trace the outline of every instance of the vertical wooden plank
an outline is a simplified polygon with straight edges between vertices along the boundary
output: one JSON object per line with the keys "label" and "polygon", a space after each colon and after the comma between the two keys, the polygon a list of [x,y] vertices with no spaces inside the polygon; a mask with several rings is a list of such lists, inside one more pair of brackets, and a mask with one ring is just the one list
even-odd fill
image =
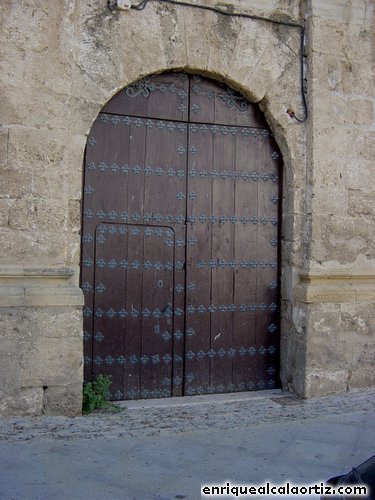
{"label": "vertical wooden plank", "polygon": [[141,398],[141,368],[142,346],[142,276],[143,270],[141,265],[144,250],[143,245],[143,235],[140,227],[136,225],[128,225],[127,242],[127,246],[128,266],[126,275],[125,290],[125,299],[123,307],[126,312],[123,345],[122,347],[126,363],[124,367],[124,373],[123,388],[125,399]]}
{"label": "vertical wooden plank", "polygon": [[258,374],[257,389],[272,388],[278,384],[275,374],[277,368],[278,344],[275,340],[275,335],[279,327],[278,319],[279,315],[278,308],[278,290],[275,285],[278,281],[278,251],[279,237],[278,232],[279,184],[276,180],[278,173],[278,162],[276,156],[278,152],[269,136],[263,135],[260,142],[262,146],[260,153],[260,182],[258,186],[258,203],[261,223],[258,230],[259,251],[258,258],[260,263],[257,270],[257,300],[258,304],[257,323],[257,347],[258,357],[257,370]]}
{"label": "vertical wooden plank", "polygon": [[257,153],[256,149],[257,139],[251,134],[254,129],[242,127],[237,129],[236,140],[236,174],[234,182],[235,190],[235,214],[237,221],[235,226],[234,253],[234,260],[236,264],[234,280],[234,301],[236,308],[234,323],[234,348],[236,352],[236,360],[233,366],[233,384],[236,391],[251,390],[255,389],[256,369],[255,361],[256,357],[256,289],[257,285],[256,276],[258,250],[257,246],[258,208],[258,190]]}
{"label": "vertical wooden plank", "polygon": [[99,194],[93,195],[96,188],[90,166],[95,165],[94,161],[98,151],[96,148],[96,141],[94,137],[96,136],[95,127],[96,123],[94,123],[88,141],[86,148],[84,171],[84,188],[82,208],[81,260],[81,269],[80,284],[84,294],[83,321],[84,345],[84,380],[88,381],[92,378],[93,372],[92,350],[93,344],[93,310],[94,306],[93,302],[94,274],[94,252],[95,230],[96,222],[93,216],[94,212],[95,197]]}
{"label": "vertical wooden plank", "polygon": [[185,360],[185,394],[189,395],[205,393],[209,391],[210,381],[210,335],[211,275],[210,265],[212,241],[212,225],[210,219],[212,211],[212,185],[207,176],[207,170],[212,162],[212,135],[204,129],[197,128],[193,123],[189,127],[188,152],[187,216],[186,277],[186,321]]}
{"label": "vertical wooden plank", "polygon": [[[100,335],[96,335],[93,322],[95,315],[93,299],[95,286],[94,275],[96,269],[94,252],[97,226],[103,221],[116,222],[117,218],[118,206],[126,195],[126,179],[121,170],[123,165],[120,160],[122,155],[128,148],[129,135],[116,119],[114,122],[100,115],[91,130],[87,145],[85,163],[85,180],[83,210],[82,245],[82,268],[81,285],[86,295],[86,303],[84,311],[85,349],[85,380],[89,379],[93,373],[93,354],[92,349]],[[105,195],[111,191],[111,198]]]}
{"label": "vertical wooden plank", "polygon": [[127,242],[126,225],[102,223],[97,226],[96,233],[95,256],[94,318],[93,369],[95,375],[102,374],[111,375],[112,379],[110,390],[112,399],[120,400],[124,398],[123,389],[123,376],[124,366],[126,362],[123,350],[123,344],[125,325],[124,311],[125,293],[125,287],[127,268],[124,264],[127,260]]}
{"label": "vertical wooden plank", "polygon": [[147,226],[143,228],[144,239],[143,274],[142,287],[143,291],[142,302],[141,377],[141,398],[167,397],[172,395],[173,336],[173,311],[174,307],[173,292],[174,277],[173,268],[166,266],[167,262],[173,262],[174,246],[165,245],[166,241],[174,242],[174,233],[172,229],[164,226]]}
{"label": "vertical wooden plank", "polygon": [[[147,129],[146,169],[149,169],[145,179],[144,214],[147,218],[146,222],[152,225],[162,224],[169,227],[173,233],[173,237],[163,237],[164,246],[174,252],[169,257],[161,255],[155,255],[156,262],[169,270],[173,270],[175,279],[174,284],[173,324],[169,325],[168,330],[160,331],[160,335],[165,334],[163,342],[167,342],[166,337],[173,350],[173,358],[172,391],[173,395],[182,395],[183,383],[184,328],[185,290],[186,211],[186,175],[187,153],[187,124],[167,121],[160,121]],[[156,322],[153,328],[161,328]]]}
{"label": "vertical wooden plank", "polygon": [[211,323],[211,349],[214,354],[211,360],[211,384],[216,392],[229,392],[232,387],[233,376],[232,372],[233,362],[236,355],[234,346],[235,342],[233,325],[234,317],[234,288],[233,290],[235,267],[234,259],[235,239],[235,227],[238,223],[233,220],[235,213],[234,182],[230,177],[224,176],[223,172],[235,172],[235,137],[231,134],[223,134],[221,130],[213,134],[214,148],[212,168],[217,170],[221,175],[213,178],[213,189],[212,212],[216,217],[212,231],[212,249],[211,258],[215,265],[212,271],[212,286],[211,297],[216,309],[212,314]]}
{"label": "vertical wooden plank", "polygon": [[217,90],[217,83],[210,80],[207,80],[198,75],[191,75],[190,78],[189,95],[190,99],[189,116],[189,121],[192,123],[215,123],[215,102]]}
{"label": "vertical wooden plank", "polygon": [[[129,144],[126,158],[128,167],[127,182],[127,198],[119,210],[121,220],[128,223],[127,246],[128,258],[131,263],[128,267],[125,286],[126,294],[124,308],[128,313],[125,320],[124,351],[129,362],[124,366],[124,391],[126,399],[133,398],[141,396],[141,368],[142,346],[142,318],[141,314],[142,306],[142,264],[144,249],[143,233],[139,225],[143,222],[144,192],[144,183],[145,175],[143,166],[145,161],[147,128],[134,118],[124,117],[129,119],[123,120],[124,126],[129,132]],[[132,263],[138,263],[140,267],[134,265]]]}

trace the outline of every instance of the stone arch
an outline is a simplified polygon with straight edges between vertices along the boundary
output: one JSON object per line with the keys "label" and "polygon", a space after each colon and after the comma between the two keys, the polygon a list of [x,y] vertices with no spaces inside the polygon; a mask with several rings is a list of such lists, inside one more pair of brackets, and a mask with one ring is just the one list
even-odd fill
{"label": "stone arch", "polygon": [[[111,71],[110,77],[101,88],[101,95],[92,110],[90,121],[86,127],[87,131],[106,102],[121,89],[145,76],[166,71],[181,70],[202,75],[222,81],[245,96],[249,101],[258,103],[265,116],[283,155],[284,171],[282,238],[282,286],[283,296],[282,305],[281,376],[284,386],[294,387],[297,392],[303,393],[303,376],[294,376],[293,363],[299,365],[303,355],[303,346],[294,344],[294,326],[291,317],[293,297],[293,269],[296,265],[303,268],[303,243],[295,244],[307,238],[306,227],[302,227],[303,216],[295,216],[306,212],[304,193],[306,180],[305,167],[306,154],[305,127],[299,124],[287,114],[288,107],[302,112],[300,80],[300,30],[292,27],[275,27],[263,22],[236,19],[235,21],[219,20],[220,16],[208,12],[199,17],[196,11],[181,11],[164,6],[158,13],[153,7],[151,15],[153,22],[148,46],[150,50],[138,55],[138,47],[124,38],[120,28],[125,19],[119,15],[115,23],[115,32],[111,37],[112,41],[119,37],[113,57],[113,66],[119,65],[122,71]],[[125,69],[118,57],[121,52],[121,40],[132,47],[131,66]],[[165,21],[170,15],[174,20],[175,35],[168,32]],[[231,33],[228,44],[223,46],[220,34]],[[144,18],[138,18],[141,22],[137,27],[138,32],[147,29]],[[196,38],[196,29],[204,35],[203,43]],[[220,26],[219,32],[215,32],[214,26]]]}

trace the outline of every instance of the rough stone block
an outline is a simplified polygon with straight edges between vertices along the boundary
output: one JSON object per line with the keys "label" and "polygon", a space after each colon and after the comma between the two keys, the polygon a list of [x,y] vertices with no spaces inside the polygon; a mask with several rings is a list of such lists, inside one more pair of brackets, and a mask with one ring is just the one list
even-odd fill
{"label": "rough stone block", "polygon": [[[374,160],[375,156],[375,131],[366,131],[358,140],[355,146],[355,150],[358,155],[363,158],[367,160]],[[363,174],[363,167],[361,171]]]}
{"label": "rough stone block", "polygon": [[8,155],[8,150],[9,132],[7,128],[3,127],[0,126],[0,165],[4,167],[7,163]]}
{"label": "rough stone block", "polygon": [[[238,34],[234,30],[232,38],[236,37],[236,42],[234,47],[232,47],[230,52],[231,60],[229,67],[226,72],[227,77],[243,84],[247,77],[252,74],[256,65],[266,48],[272,32],[269,28],[265,30],[255,22],[250,20],[240,24],[237,28]],[[250,100],[255,102],[260,100],[260,96],[255,93],[247,96]],[[215,68],[215,61],[211,61],[211,68]],[[245,84],[242,88],[248,90]],[[216,57],[220,59],[220,52]]]}
{"label": "rough stone block", "polygon": [[[273,29],[260,58],[257,62],[254,71],[245,79],[244,84],[253,90],[253,92],[259,96],[258,100],[264,97],[271,88],[275,85],[277,81],[285,71],[288,66],[288,72],[290,87],[299,81],[299,71],[300,59],[298,55],[300,44],[300,29],[282,26]],[[299,96],[300,93],[298,89],[293,95]],[[287,108],[291,104],[287,103]]]}
{"label": "rough stone block", "polygon": [[[326,184],[322,175],[322,177],[320,181],[321,185],[314,188],[314,197],[312,207],[314,214],[335,215],[341,216],[348,212],[348,191],[343,182],[341,185],[336,185],[334,179],[331,178]],[[327,188],[329,191],[331,195],[327,196]],[[327,177],[327,173],[323,176]]]}
{"label": "rough stone block", "polygon": [[22,98],[23,102],[28,102],[26,106],[19,106],[20,99],[19,88],[15,83],[2,82],[4,89],[0,95],[0,105],[4,122],[16,126],[21,126],[40,129],[46,127],[50,130],[65,130],[74,127],[74,119],[71,114],[71,109],[69,105],[70,97],[70,93],[59,94],[55,94],[52,89],[48,91],[43,89],[43,85],[35,84],[34,88],[28,86],[27,81],[22,88]]}
{"label": "rough stone block", "polygon": [[74,234],[74,233],[69,235],[68,241],[67,254],[67,261],[70,266],[76,266],[78,270],[76,274],[79,277],[79,269],[81,261],[81,254],[80,256],[81,248],[81,238],[80,234]]}
{"label": "rough stone block", "polygon": [[332,0],[328,2],[327,2],[321,0],[314,2],[312,10],[314,17],[323,19],[338,25],[347,25],[349,24],[362,26],[371,25],[371,20],[374,13],[374,6],[361,2],[348,2],[348,0]]}
{"label": "rough stone block", "polygon": [[19,416],[37,416],[43,413],[44,392],[42,388],[25,388],[13,395],[6,394],[0,390],[0,414],[2,417]]}
{"label": "rough stone block", "polygon": [[12,127],[9,136],[8,159],[8,166],[3,168],[0,180],[0,197],[13,198],[27,197],[31,198],[60,199],[64,197],[71,198],[80,198],[82,177],[83,159],[86,138],[82,135],[71,135],[68,142],[65,131],[50,131],[46,129],[34,129],[18,127]]}
{"label": "rough stone block", "polygon": [[73,415],[80,413],[82,401],[82,376],[83,358],[82,321],[80,308],[70,308],[66,307],[11,307],[2,309],[0,317],[0,392],[5,397],[1,397],[0,415],[19,414],[40,414],[43,412],[56,412],[61,408],[61,414]]}
{"label": "rough stone block", "polygon": [[346,127],[336,127],[333,122],[328,122],[330,125],[315,127],[313,136],[315,157],[314,160],[318,160],[322,161],[326,160],[330,160],[338,162],[342,162],[353,161],[353,157],[355,157],[353,145],[357,142],[361,134],[360,128]]}
{"label": "rough stone block", "polygon": [[196,27],[199,26],[202,19],[199,12],[191,12],[190,17],[192,23],[186,23],[182,31],[184,35],[185,39],[186,62],[193,68],[204,70],[208,69],[209,61],[209,57],[210,51],[206,49],[209,47],[211,33],[211,29],[214,19],[214,14],[208,15],[208,13],[204,14],[204,18],[206,22],[207,30],[200,30],[199,35],[197,37]]}
{"label": "rough stone block", "polygon": [[68,211],[68,222],[69,228],[73,233],[77,233],[80,231],[81,225],[81,205],[79,200],[69,200]]}
{"label": "rough stone block", "polygon": [[342,304],[340,308],[342,312],[343,318],[344,323],[349,322],[351,326],[350,330],[352,331],[352,327],[354,324],[356,333],[363,335],[370,336],[375,344],[375,309],[373,306],[373,301],[369,302],[362,301],[357,303],[350,303]]}
{"label": "rough stone block", "polygon": [[70,383],[74,380],[81,381],[82,375],[82,354],[83,348],[82,341],[76,338],[60,339],[56,339],[49,337],[36,337],[34,333],[31,338],[21,344],[18,355],[20,360],[20,376],[21,386],[29,385],[34,386],[64,385]]}
{"label": "rough stone block", "polygon": [[[374,96],[373,85],[374,63],[373,58],[373,42],[367,44],[366,51],[362,51],[353,57],[352,67],[354,92],[358,95],[371,98],[371,100]],[[362,40],[359,40],[354,43],[362,44]]]}
{"label": "rough stone block", "polygon": [[368,216],[374,219],[375,215],[375,191],[367,192],[366,191],[349,189],[349,206],[348,213],[354,217],[359,216]]}
{"label": "rough stone block", "polygon": [[[301,396],[304,395],[306,358],[306,350],[303,336],[299,335],[290,324],[289,318],[282,318],[281,328],[282,332],[280,340],[280,348],[283,353],[280,366],[280,376],[283,388],[292,392],[294,392]],[[291,313],[289,307],[289,316]]]}
{"label": "rough stone block", "polygon": [[310,370],[308,368],[306,375],[306,380],[304,388],[303,397],[307,398],[318,397],[316,396],[335,394],[345,392],[348,387],[348,374],[346,370],[338,371],[332,371],[320,369]]}
{"label": "rough stone block", "polygon": [[18,229],[38,232],[48,230],[53,227],[59,227],[62,231],[67,225],[68,208],[65,200],[57,199],[25,198],[21,200],[14,200],[9,209],[8,226],[12,229]]}
{"label": "rough stone block", "polygon": [[9,209],[11,205],[11,201],[7,199],[0,199],[0,226],[8,226],[9,222]]}
{"label": "rough stone block", "polygon": [[73,417],[81,414],[82,410],[82,384],[80,383],[61,386],[49,386],[44,388],[43,413],[47,415],[64,415]]}
{"label": "rough stone block", "polygon": [[30,178],[29,182],[25,174],[26,173],[24,169],[17,167],[1,167],[0,186],[0,198],[20,198],[26,194],[30,193]]}
{"label": "rough stone block", "polygon": [[313,241],[311,245],[311,255],[317,262],[332,261],[342,264],[347,264],[354,263],[360,254],[369,259],[375,259],[375,243],[373,240],[373,222],[364,218],[354,218],[349,216],[345,217],[324,215],[316,215],[313,219],[313,228],[312,235]]}
{"label": "rough stone block", "polygon": [[[200,50],[208,55],[207,64],[207,70],[213,74],[218,74],[222,77],[227,77],[233,64],[233,60],[236,49],[238,39],[240,38],[242,24],[239,19],[222,16],[216,16],[215,14],[211,14],[212,21],[210,24],[210,28],[205,37],[207,45],[206,46],[202,46]],[[210,46],[217,46],[222,40],[226,40],[226,44],[223,44],[223,50],[220,52],[210,50]],[[199,39],[193,42],[193,33],[191,33],[191,43],[195,45],[200,41]]]}
{"label": "rough stone block", "polygon": [[66,236],[63,232],[51,231],[38,232],[19,230],[13,230],[8,227],[0,228],[0,246],[2,249],[0,256],[0,264],[13,264],[18,265],[23,262],[27,262],[30,265],[40,265],[42,261],[44,265],[60,265],[66,262],[67,249],[66,248]]}
{"label": "rough stone block", "polygon": [[305,310],[308,325],[307,330],[306,357],[306,378],[305,397],[327,394],[348,390],[353,387],[364,387],[373,385],[375,381],[373,366],[375,351],[374,311],[373,302],[354,301],[340,304],[315,304],[307,306]]}
{"label": "rough stone block", "polygon": [[319,93],[317,92],[314,99],[314,104],[319,111],[319,119],[326,123],[330,122],[335,124],[337,128],[341,126],[348,126],[371,125],[374,121],[374,108],[372,100],[363,98],[359,99],[351,95],[338,95],[335,93]]}
{"label": "rough stone block", "polygon": [[[219,0],[214,3],[220,8],[226,7],[231,8],[235,7],[252,14],[262,15],[266,17],[275,18],[290,18],[293,20],[298,21],[300,13],[298,2],[286,2],[283,0],[245,0],[247,1],[239,0]],[[211,5],[210,0],[203,0],[204,4]]]}
{"label": "rough stone block", "polygon": [[373,175],[372,168],[373,162],[364,160],[360,157],[356,157],[355,161],[351,162],[351,168],[346,170],[345,176],[347,182],[347,186],[353,189],[361,190],[365,188],[367,190],[369,186],[372,186],[373,179]]}

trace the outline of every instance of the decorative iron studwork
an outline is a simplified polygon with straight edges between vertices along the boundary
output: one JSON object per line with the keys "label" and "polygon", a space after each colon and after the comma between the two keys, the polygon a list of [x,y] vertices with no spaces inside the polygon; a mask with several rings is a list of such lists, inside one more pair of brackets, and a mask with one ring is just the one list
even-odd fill
{"label": "decorative iron studwork", "polygon": [[[204,92],[199,84],[202,80],[199,76],[195,75],[193,78],[195,83],[192,88],[194,95],[204,96],[211,100],[216,96],[220,99],[231,109],[235,108],[241,112],[247,111],[249,107],[248,101],[239,93],[221,83],[221,92],[215,92],[211,89]],[[177,88],[176,85],[163,83],[158,84],[149,77],[146,77],[123,89],[127,97],[135,98],[141,96],[145,98],[149,98],[150,94],[157,91],[163,94],[168,93],[177,94],[181,100],[185,100],[187,96],[186,92]],[[196,114],[200,108],[196,105],[192,105],[191,112]]]}
{"label": "decorative iron studwork", "polygon": [[211,89],[204,91],[201,87],[202,78],[197,75],[193,76],[194,84],[192,88],[194,94],[198,96],[204,96],[211,100],[215,97],[219,98],[231,109],[235,108],[242,112],[247,111],[249,107],[248,101],[239,93],[221,83],[222,92],[216,92]]}
{"label": "decorative iron studwork", "polygon": [[152,92],[158,91],[162,93],[166,93],[168,92],[176,94],[183,100],[187,97],[186,93],[180,90],[173,84],[168,85],[164,83],[158,84],[157,85],[154,81],[152,82],[150,77],[146,77],[123,89],[125,93],[128,97],[136,97],[141,96],[146,98],[149,97]]}

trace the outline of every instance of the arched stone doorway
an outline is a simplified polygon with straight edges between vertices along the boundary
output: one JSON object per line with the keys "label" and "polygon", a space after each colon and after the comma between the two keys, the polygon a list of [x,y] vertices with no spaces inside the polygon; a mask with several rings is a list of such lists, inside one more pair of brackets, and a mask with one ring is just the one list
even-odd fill
{"label": "arched stone doorway", "polygon": [[264,389],[278,387],[279,343],[278,241],[281,159],[275,142],[259,109],[225,85],[196,75],[169,73],[146,78],[118,93],[101,111],[89,135],[85,163],[81,285],[85,295],[85,378],[104,372],[113,376],[112,399],[125,399],[187,395]]}

